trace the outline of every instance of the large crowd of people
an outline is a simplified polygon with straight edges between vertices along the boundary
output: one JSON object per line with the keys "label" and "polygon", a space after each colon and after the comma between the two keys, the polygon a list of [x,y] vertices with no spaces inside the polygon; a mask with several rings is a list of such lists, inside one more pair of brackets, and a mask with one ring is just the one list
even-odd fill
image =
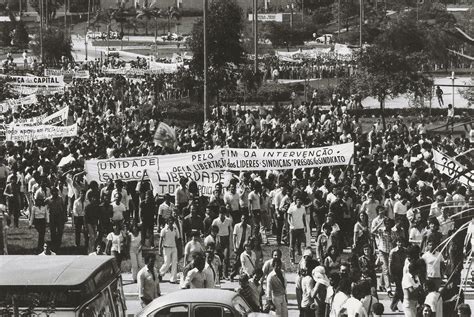
{"label": "large crowd of people", "polygon": [[[403,118],[392,118],[385,127],[379,119],[356,118],[342,102],[334,101],[330,111],[322,111],[312,102],[299,104],[294,101],[286,108],[247,110],[227,105],[215,106],[208,120],[200,124],[176,128],[176,148],[157,146],[152,137],[158,123],[164,119],[159,104],[159,87],[154,80],[131,81],[121,77],[110,83],[96,81],[97,65],[90,62],[91,79],[78,79],[62,94],[40,97],[37,104],[3,115],[6,124],[18,117],[29,117],[69,106],[69,122],[77,122],[79,129],[78,137],[30,142],[5,142],[0,169],[0,183],[5,215],[12,231],[19,226],[22,214],[27,215],[30,227],[38,231],[37,254],[62,253],[64,225],[71,221],[75,233],[74,240],[78,253],[94,255],[109,254],[115,257],[119,265],[125,260],[130,260],[133,280],[138,283],[140,299],[144,306],[161,294],[159,286],[169,271],[169,283],[179,283],[182,288],[216,288],[225,279],[240,281],[238,291],[255,311],[275,311],[278,316],[288,316],[286,272],[297,271],[296,295],[300,316],[379,316],[384,310],[377,295],[385,291],[392,300],[386,310],[403,311],[406,316],[451,316],[457,308],[461,316],[470,316],[470,307],[464,304],[461,276],[466,253],[470,251],[474,225],[471,221],[474,197],[471,187],[441,173],[433,162],[431,150],[436,149],[453,157],[469,150],[469,138],[429,134],[423,124],[411,125]],[[352,142],[356,144],[350,165],[309,169],[238,172],[226,187],[217,184],[211,197],[201,196],[195,182],[182,178],[178,190],[161,197],[155,196],[148,180],[128,182],[117,180],[102,184],[86,181],[83,162],[89,159],[169,154],[227,147],[242,148],[307,148]],[[163,258],[161,267],[155,268],[157,254]],[[265,258],[264,249],[272,249],[271,258]],[[64,157],[71,157],[67,164],[59,164]],[[141,112],[140,107],[152,108],[149,113]],[[47,228],[51,239],[46,241]]]}

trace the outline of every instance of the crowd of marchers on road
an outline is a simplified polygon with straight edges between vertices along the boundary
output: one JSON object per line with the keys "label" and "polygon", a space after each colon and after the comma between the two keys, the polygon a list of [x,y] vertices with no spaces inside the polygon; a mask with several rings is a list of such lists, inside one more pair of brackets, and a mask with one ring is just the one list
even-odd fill
{"label": "crowd of marchers on road", "polygon": [[[176,128],[176,146],[170,148],[157,145],[153,138],[156,127],[165,118],[158,97],[167,89],[167,77],[152,76],[143,81],[121,80],[119,95],[109,83],[96,81],[98,62],[89,62],[91,78],[76,80],[65,93],[39,98],[38,105],[3,115],[5,122],[34,115],[41,110],[50,113],[69,105],[69,117],[80,126],[78,137],[30,142],[5,143],[0,171],[0,187],[10,230],[17,230],[22,212],[28,216],[30,226],[38,231],[38,254],[61,254],[65,222],[71,220],[75,231],[75,243],[80,253],[84,244],[90,255],[111,254],[119,265],[130,258],[133,278],[137,281],[140,300],[145,306],[161,295],[159,286],[165,274],[171,272],[168,283],[179,283],[182,288],[216,288],[225,279],[239,279],[238,293],[253,311],[274,312],[281,317],[288,314],[286,273],[293,264],[297,270],[296,291],[298,307],[302,316],[377,316],[385,309],[378,299],[378,292],[387,292],[392,299],[389,309],[403,311],[406,316],[433,316],[450,315],[457,309],[463,317],[470,308],[463,303],[463,291],[460,287],[462,265],[472,246],[474,194],[471,187],[441,173],[433,161],[433,148],[452,157],[469,149],[469,140],[465,137],[431,135],[421,123],[418,127],[400,119],[391,119],[385,127],[375,118],[367,131],[344,103],[335,99],[329,111],[322,111],[314,101],[297,104],[293,99],[286,110],[258,108],[254,111],[222,104],[213,106],[211,117],[202,124]],[[321,168],[240,172],[225,186],[218,184],[210,197],[201,196],[195,182],[182,177],[178,190],[162,197],[154,195],[149,181],[110,181],[104,184],[85,181],[84,160],[95,158],[113,158],[177,153],[228,147],[239,148],[307,148],[339,144],[354,141],[353,164]],[[164,265],[155,268],[156,255],[143,257],[143,250],[149,245],[156,246]],[[150,115],[143,115],[137,105],[152,107]],[[263,248],[273,249],[271,258],[264,258]],[[70,156],[69,164],[58,166],[62,158]],[[343,258],[343,249],[351,249],[350,258]],[[159,239],[155,239],[153,231],[159,231]],[[49,228],[50,241],[44,241]],[[288,255],[292,264],[282,261]]]}

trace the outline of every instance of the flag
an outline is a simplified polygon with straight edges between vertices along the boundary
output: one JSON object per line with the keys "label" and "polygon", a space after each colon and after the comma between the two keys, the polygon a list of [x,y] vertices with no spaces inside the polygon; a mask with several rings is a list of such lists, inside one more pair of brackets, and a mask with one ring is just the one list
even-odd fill
{"label": "flag", "polygon": [[155,144],[159,145],[163,147],[174,148],[176,147],[176,136],[175,129],[170,127],[170,126],[162,122],[160,122],[156,130],[154,137]]}

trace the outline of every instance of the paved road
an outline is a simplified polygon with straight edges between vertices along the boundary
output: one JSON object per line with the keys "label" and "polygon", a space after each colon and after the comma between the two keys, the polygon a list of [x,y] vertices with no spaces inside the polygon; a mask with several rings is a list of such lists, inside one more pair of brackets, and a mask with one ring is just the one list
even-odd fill
{"label": "paved road", "polygon": [[[133,315],[140,311],[141,309],[140,303],[138,299],[138,295],[137,284],[133,283],[130,272],[122,274],[124,285],[124,290],[127,302],[127,315]],[[286,276],[288,283],[289,317],[299,317],[299,312],[297,308],[295,290],[295,283],[296,273],[287,273]],[[393,312],[389,309],[391,301],[387,296],[386,293],[379,292],[380,302],[384,305],[385,309],[384,316],[404,316],[402,312]],[[171,292],[179,291],[179,285],[167,283],[169,276],[165,275],[164,280],[160,285],[163,296]],[[221,289],[227,289],[234,290],[239,287],[237,282],[232,282],[226,281],[221,284]],[[474,307],[474,299],[467,299],[467,303]],[[468,287],[468,297],[472,298],[472,288]],[[398,304],[399,309],[402,309],[401,304]]]}

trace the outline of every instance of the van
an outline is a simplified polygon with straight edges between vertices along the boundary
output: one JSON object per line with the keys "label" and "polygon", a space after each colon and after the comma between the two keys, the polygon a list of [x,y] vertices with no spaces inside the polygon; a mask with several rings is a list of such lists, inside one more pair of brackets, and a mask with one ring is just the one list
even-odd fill
{"label": "van", "polygon": [[110,256],[54,256],[6,255],[0,257],[0,315],[7,316],[30,314],[44,314],[52,316],[108,316],[112,317],[126,316],[126,309],[125,298],[123,293],[121,276],[119,268],[114,258]]}

